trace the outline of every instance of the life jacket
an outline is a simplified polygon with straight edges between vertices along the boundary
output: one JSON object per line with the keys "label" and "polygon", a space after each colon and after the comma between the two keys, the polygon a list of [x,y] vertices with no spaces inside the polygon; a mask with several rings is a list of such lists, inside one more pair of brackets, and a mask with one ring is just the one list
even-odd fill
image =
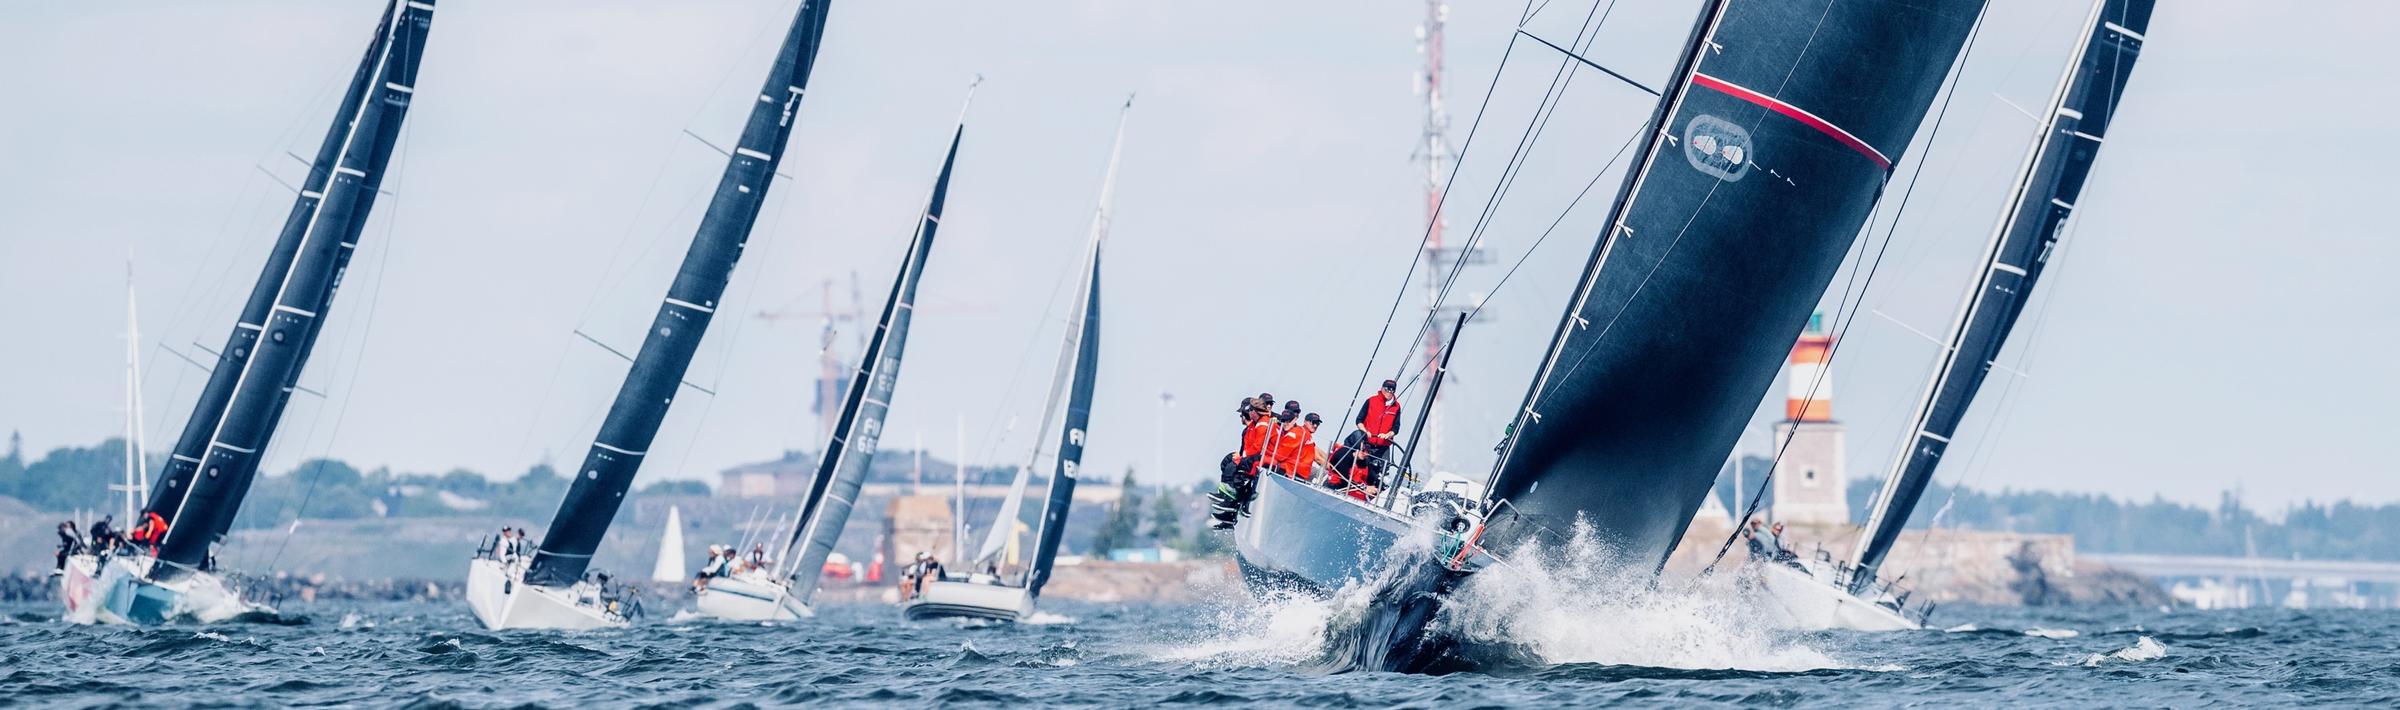
{"label": "life jacket", "polygon": [[1284,469],[1287,473],[1304,480],[1309,478],[1318,454],[1318,446],[1315,437],[1317,427],[1309,425],[1301,425],[1293,428],[1300,433],[1301,441],[1294,457]]}
{"label": "life jacket", "polygon": [[1388,446],[1393,442],[1388,433],[1396,432],[1401,412],[1400,401],[1395,397],[1379,391],[1363,405],[1357,422],[1369,436],[1369,443],[1379,447]]}
{"label": "life jacket", "polygon": [[1279,425],[1275,427],[1273,443],[1265,459],[1276,468],[1288,474],[1292,474],[1298,470],[1297,466],[1302,445],[1309,437],[1304,427],[1297,423]]}
{"label": "life jacket", "polygon": [[130,536],[134,541],[149,544],[158,543],[166,531],[166,525],[162,516],[154,512],[146,514],[143,520],[136,528]]}
{"label": "life jacket", "polygon": [[1249,459],[1265,453],[1272,438],[1276,434],[1273,420],[1266,418],[1261,418],[1248,425],[1244,431],[1241,448],[1237,456],[1237,460]]}

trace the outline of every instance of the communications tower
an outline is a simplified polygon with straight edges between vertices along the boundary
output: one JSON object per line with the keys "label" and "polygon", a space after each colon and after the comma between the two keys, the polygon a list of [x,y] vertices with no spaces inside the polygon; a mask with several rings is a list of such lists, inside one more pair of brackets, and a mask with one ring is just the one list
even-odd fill
{"label": "communications tower", "polygon": [[[1487,259],[1479,249],[1445,245],[1446,220],[1442,208],[1443,192],[1455,157],[1446,137],[1449,120],[1445,107],[1444,57],[1443,46],[1448,7],[1444,0],[1427,0],[1425,21],[1417,28],[1418,49],[1425,62],[1416,77],[1416,93],[1424,99],[1424,124],[1414,158],[1422,168],[1425,192],[1424,204],[1427,232],[1424,241],[1424,289],[1431,327],[1426,329],[1422,347],[1424,373],[1421,382],[1430,382],[1459,315],[1473,307],[1474,303],[1444,302],[1441,297],[1443,283],[1462,260],[1467,264],[1481,264]],[[1442,418],[1438,408],[1428,409],[1422,439],[1425,450],[1418,460],[1427,462],[1428,470],[1440,470]],[[1416,402],[1415,406],[1431,406],[1430,402]]]}

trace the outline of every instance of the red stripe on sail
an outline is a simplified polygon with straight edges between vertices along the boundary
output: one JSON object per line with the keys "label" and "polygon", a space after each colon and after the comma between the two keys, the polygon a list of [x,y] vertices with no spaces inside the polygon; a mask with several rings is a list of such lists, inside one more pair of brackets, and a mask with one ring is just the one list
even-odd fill
{"label": "red stripe on sail", "polygon": [[1888,172],[1892,167],[1892,161],[1872,146],[1845,130],[1803,109],[1744,87],[1701,73],[1694,72],[1693,82],[1779,113],[1812,128],[1866,156]]}

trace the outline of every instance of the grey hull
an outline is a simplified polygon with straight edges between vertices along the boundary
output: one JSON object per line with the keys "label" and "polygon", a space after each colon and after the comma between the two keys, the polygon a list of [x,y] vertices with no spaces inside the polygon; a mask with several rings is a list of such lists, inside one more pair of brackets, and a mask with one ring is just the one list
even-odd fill
{"label": "grey hull", "polygon": [[1357,502],[1331,490],[1279,475],[1262,476],[1250,513],[1234,529],[1239,564],[1247,582],[1255,591],[1294,591],[1322,595],[1348,584],[1370,580],[1383,568],[1387,554],[1418,525],[1408,518]]}

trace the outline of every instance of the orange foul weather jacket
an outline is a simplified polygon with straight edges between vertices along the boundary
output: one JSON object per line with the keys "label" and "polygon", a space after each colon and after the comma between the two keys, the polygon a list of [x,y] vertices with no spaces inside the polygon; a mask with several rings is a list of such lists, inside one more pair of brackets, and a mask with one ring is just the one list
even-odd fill
{"label": "orange foul weather jacket", "polygon": [[1369,444],[1379,447],[1388,446],[1394,443],[1390,435],[1396,432],[1402,410],[1398,399],[1379,391],[1363,404],[1356,422],[1368,435]]}
{"label": "orange foul weather jacket", "polygon": [[[1262,417],[1248,425],[1244,430],[1241,448],[1237,456],[1237,460],[1246,460],[1253,456],[1259,456],[1263,461],[1266,456],[1260,456],[1266,452],[1273,434],[1274,425],[1271,419]],[[1251,475],[1256,475],[1254,468],[1247,472]]]}
{"label": "orange foul weather jacket", "polygon": [[1279,470],[1295,477],[1305,477],[1307,460],[1303,458],[1303,449],[1314,440],[1310,430],[1304,425],[1295,423],[1279,426],[1270,454],[1267,458]]}

